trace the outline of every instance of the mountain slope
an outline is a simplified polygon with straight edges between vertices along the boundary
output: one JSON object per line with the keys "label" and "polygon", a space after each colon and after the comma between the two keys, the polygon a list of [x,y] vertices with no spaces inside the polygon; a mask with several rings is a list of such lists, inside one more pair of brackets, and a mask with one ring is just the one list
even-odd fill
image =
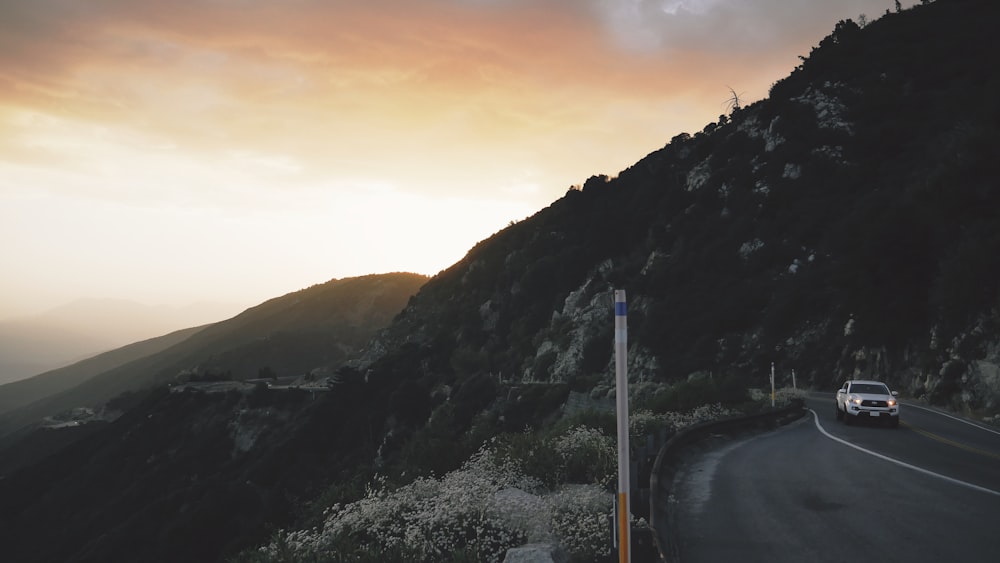
{"label": "mountain slope", "polygon": [[0,386],[0,414],[28,404],[43,398],[69,389],[97,375],[131,362],[160,352],[186,339],[205,327],[195,327],[169,333],[163,336],[134,343],[75,363],[71,365]]}
{"label": "mountain slope", "polygon": [[682,134],[614,178],[595,176],[543,211],[479,244],[460,262],[429,282],[366,359],[392,361],[392,352],[409,343],[443,366],[465,363],[456,374],[501,373],[506,377],[569,380],[609,374],[612,288],[629,290],[633,377],[669,382],[700,372],[737,374],[755,383],[764,383],[771,362],[821,387],[852,375],[883,377],[913,393],[939,401],[962,400],[980,405],[997,404],[1000,386],[990,375],[998,366],[997,291],[986,281],[1000,274],[1000,236],[996,235],[1000,166],[992,154],[998,138],[1000,103],[993,94],[998,81],[998,40],[988,24],[999,12],[994,2],[952,0],[890,14],[862,28],[850,21],[841,22],[790,76],[774,85],[770,98],[738,110],[693,135]]}
{"label": "mountain slope", "polygon": [[234,307],[218,304],[202,304],[179,308],[163,306],[148,306],[126,300],[108,299],[82,299],[37,315],[0,320],[0,384],[6,383],[37,375],[130,343],[145,340],[183,328],[200,325],[229,317]]}
{"label": "mountain slope", "polygon": [[355,403],[361,401],[362,388],[342,385],[340,392],[315,401],[305,391],[271,391],[261,388],[245,397],[239,393],[171,393],[161,388],[115,422],[88,435],[32,467],[0,481],[0,537],[9,561],[120,562],[216,561],[268,534],[271,526],[287,524],[298,503],[317,494],[317,473],[326,472],[335,475],[372,454],[365,417],[356,416]]}
{"label": "mountain slope", "polygon": [[366,343],[377,330],[388,324],[427,278],[416,274],[396,273],[333,280],[265,302],[230,319],[204,327],[169,347],[89,377],[73,387],[0,415],[0,437],[52,414],[79,406],[97,406],[123,392],[139,390],[193,376],[241,379],[257,377],[262,374],[281,376],[303,374],[314,368],[340,362]]}

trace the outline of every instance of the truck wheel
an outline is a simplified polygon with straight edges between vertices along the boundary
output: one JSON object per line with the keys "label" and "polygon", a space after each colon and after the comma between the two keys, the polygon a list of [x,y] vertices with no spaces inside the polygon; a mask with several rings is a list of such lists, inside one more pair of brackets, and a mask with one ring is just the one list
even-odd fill
{"label": "truck wheel", "polygon": [[845,412],[844,414],[843,412],[844,420],[845,424],[848,426],[852,426],[854,422],[854,416],[850,415]]}
{"label": "truck wheel", "polygon": [[836,410],[836,420],[841,421],[839,420],[843,420],[844,416],[844,413],[840,410],[839,406],[835,406]]}
{"label": "truck wheel", "polygon": [[896,417],[892,417],[889,423],[889,427],[892,428],[898,428],[899,424],[899,418],[897,415]]}

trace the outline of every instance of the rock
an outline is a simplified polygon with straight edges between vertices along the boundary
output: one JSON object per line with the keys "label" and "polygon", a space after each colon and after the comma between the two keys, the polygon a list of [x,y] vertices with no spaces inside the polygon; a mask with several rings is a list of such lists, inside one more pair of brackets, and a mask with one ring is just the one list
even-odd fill
{"label": "rock", "polygon": [[568,557],[562,549],[556,544],[540,543],[530,544],[508,550],[503,563],[568,563]]}

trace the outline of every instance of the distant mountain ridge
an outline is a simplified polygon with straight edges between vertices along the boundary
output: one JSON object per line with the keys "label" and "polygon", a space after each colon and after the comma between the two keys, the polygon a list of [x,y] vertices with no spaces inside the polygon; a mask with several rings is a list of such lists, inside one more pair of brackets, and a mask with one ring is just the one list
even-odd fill
{"label": "distant mountain ridge", "polygon": [[0,386],[0,415],[7,412],[72,388],[95,376],[126,364],[160,352],[181,342],[206,327],[202,326],[172,332],[163,336],[138,342],[74,363],[74,364]]}
{"label": "distant mountain ridge", "polygon": [[156,337],[177,330],[221,320],[233,315],[235,307],[231,305],[205,303],[182,307],[150,306],[119,299],[82,299],[38,314],[0,320],[0,385],[58,368],[131,343]]}
{"label": "distant mountain ridge", "polygon": [[[419,274],[394,273],[333,280],[269,300],[230,319],[129,346],[111,353],[23,381],[0,386],[0,437],[49,415],[78,406],[97,406],[121,393],[175,381],[182,373],[244,379],[258,377],[263,372],[279,376],[305,373],[314,368],[338,364],[366,343],[376,331],[386,326],[428,278]],[[108,366],[106,370],[94,373],[94,366]],[[43,389],[59,390],[39,397]]]}

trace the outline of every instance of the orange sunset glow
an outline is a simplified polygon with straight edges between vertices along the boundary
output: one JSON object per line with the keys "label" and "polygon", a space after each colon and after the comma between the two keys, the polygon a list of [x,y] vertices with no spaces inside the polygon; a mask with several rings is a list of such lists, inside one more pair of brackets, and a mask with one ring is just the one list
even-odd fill
{"label": "orange sunset glow", "polygon": [[173,3],[138,0],[0,0],[0,318],[31,313],[84,297],[115,297],[153,304],[227,302],[243,307],[332,278],[393,271],[411,271],[432,275],[456,262],[477,242],[541,209],[593,174],[614,175],[682,132],[694,133],[725,112],[731,87],[748,103],[766,97],[771,83],[788,74],[841,19],[880,15],[894,3],[880,0],[341,0],[193,0]]}

